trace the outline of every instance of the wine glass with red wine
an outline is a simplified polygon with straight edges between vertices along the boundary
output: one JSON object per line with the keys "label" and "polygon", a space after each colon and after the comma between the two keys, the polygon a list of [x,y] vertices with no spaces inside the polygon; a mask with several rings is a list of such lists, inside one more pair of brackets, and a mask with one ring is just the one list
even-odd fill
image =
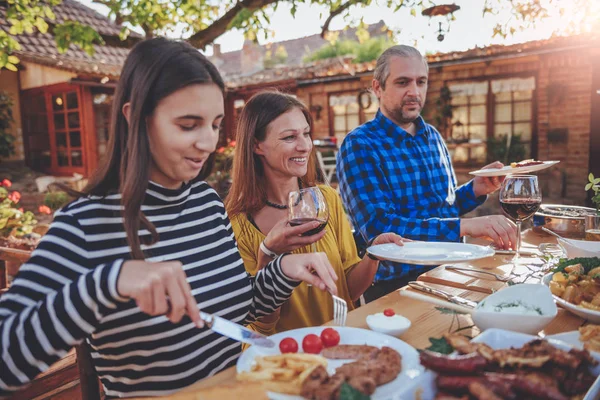
{"label": "wine glass with red wine", "polygon": [[516,244],[514,261],[518,260],[521,243],[521,223],[533,216],[539,210],[542,200],[541,192],[539,189],[537,176],[533,175],[508,175],[505,179],[500,190],[499,195],[500,204],[503,211],[506,216],[516,222],[517,228],[517,244]]}
{"label": "wine glass with red wine", "polygon": [[[288,198],[289,222],[290,226],[297,226],[316,221],[320,222],[319,226],[304,233],[302,236],[310,236],[319,233],[326,227],[329,217],[329,211],[324,197],[321,191],[318,187],[310,187],[295,191],[290,193]],[[311,251],[316,252],[316,246],[313,242]]]}

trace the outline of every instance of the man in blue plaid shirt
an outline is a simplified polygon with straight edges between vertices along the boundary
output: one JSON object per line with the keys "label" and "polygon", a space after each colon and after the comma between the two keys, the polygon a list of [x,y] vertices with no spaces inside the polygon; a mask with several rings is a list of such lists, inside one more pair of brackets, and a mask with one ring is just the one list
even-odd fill
{"label": "man in blue plaid shirt", "polygon": [[[411,240],[457,242],[465,235],[491,237],[499,248],[510,248],[516,241],[516,224],[503,216],[498,215],[465,219],[460,216],[474,209],[485,201],[488,194],[497,190],[501,183],[500,179],[478,177],[459,188],[445,141],[434,127],[426,123],[420,115],[426,97],[428,73],[427,61],[414,47],[400,45],[389,48],[378,59],[372,84],[373,90],[379,100],[380,108],[375,118],[349,133],[338,152],[337,171],[341,196],[355,226],[367,242],[383,232],[393,232]],[[425,271],[425,266],[381,262],[373,284],[364,294],[366,301],[371,301],[401,287]],[[503,167],[502,163],[496,162],[485,168]]]}

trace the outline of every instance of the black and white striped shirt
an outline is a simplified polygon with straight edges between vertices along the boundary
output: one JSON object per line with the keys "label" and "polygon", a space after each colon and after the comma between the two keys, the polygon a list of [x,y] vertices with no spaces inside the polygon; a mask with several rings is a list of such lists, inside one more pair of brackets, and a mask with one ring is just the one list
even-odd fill
{"label": "black and white striped shirt", "polygon": [[[234,364],[241,351],[240,344],[207,329],[197,329],[186,316],[179,324],[173,324],[164,316],[152,317],[141,312],[134,301],[119,296],[116,284],[122,263],[131,257],[120,215],[120,194],[104,197],[81,198],[57,213],[53,223],[28,262],[24,264],[9,291],[0,298],[0,397],[16,390],[66,354],[73,346],[86,338],[91,346],[94,363],[108,397],[165,395],[181,389]],[[272,312],[288,298],[298,283],[284,276],[277,258],[252,280],[245,272],[222,201],[205,182],[188,184],[177,190],[168,189],[150,182],[142,210],[158,231],[161,240],[151,246],[142,246],[150,262],[180,260],[200,309],[242,323]],[[147,230],[140,230],[140,236],[150,235]]]}

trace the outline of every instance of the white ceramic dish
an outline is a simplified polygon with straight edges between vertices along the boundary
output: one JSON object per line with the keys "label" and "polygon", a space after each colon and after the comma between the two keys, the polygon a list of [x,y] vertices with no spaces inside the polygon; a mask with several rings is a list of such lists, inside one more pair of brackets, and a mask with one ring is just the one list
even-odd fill
{"label": "white ceramic dish", "polygon": [[[565,332],[558,334],[546,336],[546,339],[553,340],[558,340],[562,342],[566,343],[575,348],[580,349],[584,349],[584,344],[580,339],[580,335],[579,331],[568,331],[570,332]],[[590,351],[591,353],[600,357],[600,352]]]}
{"label": "white ceramic dish", "polygon": [[551,292],[547,286],[539,284],[518,284],[503,289],[487,297],[478,304],[472,315],[473,321],[477,327],[484,331],[494,328],[502,328],[509,331],[531,334],[536,334],[549,324],[556,316],[558,311]]}
{"label": "white ceramic dish", "polygon": [[[500,329],[489,329],[472,340],[474,343],[484,343],[495,349],[505,349],[513,347],[521,347],[532,340],[539,339],[539,337]],[[421,393],[421,397],[407,397],[407,399],[433,400],[437,392],[435,384],[436,373],[428,370],[420,377],[420,382],[417,386],[416,391]],[[583,400],[597,400],[600,395],[600,378],[598,378],[585,396]],[[557,348],[568,351],[573,346],[558,340],[549,339],[549,343]],[[600,376],[600,364],[590,371],[595,376]],[[592,355],[596,360],[600,361],[600,354],[592,353]]]}
{"label": "white ceramic dish", "polygon": [[590,241],[571,239],[557,239],[559,243],[565,251],[568,258],[583,257],[600,257],[600,242],[594,241]]}
{"label": "white ceramic dish", "polygon": [[[600,323],[600,312],[584,308],[576,305],[572,303],[568,302],[557,296],[553,295],[553,297],[557,304],[573,313],[574,314],[591,322]],[[546,274],[542,279],[542,283],[548,287],[552,279],[553,272]]]}
{"label": "white ceramic dish", "polygon": [[375,314],[369,315],[366,318],[366,322],[370,329],[377,332],[397,337],[401,335],[409,329],[411,325],[411,321],[405,317],[397,314],[390,317],[386,316],[382,313]]}
{"label": "white ceramic dish", "polygon": [[[376,332],[363,329],[346,327],[335,327],[341,336],[340,344],[365,344],[379,347],[386,346],[393,348],[402,355],[402,371],[395,380],[387,384],[379,386],[370,398],[374,400],[395,399],[407,399],[412,398],[415,386],[419,383],[418,379],[424,371],[424,367],[421,366],[418,353],[412,346],[396,338]],[[255,357],[260,356],[279,354],[279,347],[267,348],[255,346],[251,346],[243,352],[237,363],[237,372],[249,371],[254,362]],[[278,344],[281,340],[287,337],[292,337],[298,342],[300,347],[304,336],[311,333],[319,335],[325,327],[309,327],[282,332],[269,337]],[[302,400],[302,397],[269,392],[269,398],[275,400]],[[329,360],[327,369],[330,374],[334,373],[336,368],[353,360]]]}
{"label": "white ceramic dish", "polygon": [[403,247],[391,243],[372,246],[367,249],[368,252],[379,259],[409,264],[430,265],[438,265],[448,263],[454,263],[470,261],[493,256],[495,254],[493,249],[488,246],[483,246],[471,244],[442,242],[406,242]]}
{"label": "white ceramic dish", "polygon": [[541,164],[531,165],[532,166],[516,167],[514,168],[509,165],[502,168],[483,169],[469,172],[469,174],[476,176],[490,177],[499,176],[504,176],[512,174],[524,174],[542,170],[550,167],[554,165],[559,163],[561,161],[545,161]]}

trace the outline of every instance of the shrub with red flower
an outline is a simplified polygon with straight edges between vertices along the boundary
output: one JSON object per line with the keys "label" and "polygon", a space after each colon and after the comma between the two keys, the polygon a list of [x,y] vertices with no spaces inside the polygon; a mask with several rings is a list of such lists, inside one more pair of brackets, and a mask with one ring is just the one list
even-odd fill
{"label": "shrub with red flower", "polygon": [[232,140],[228,140],[227,145],[221,147],[216,150],[216,155],[214,167],[211,176],[207,177],[207,182],[217,191],[222,198],[224,198],[228,192],[231,183],[230,172],[232,166],[235,149],[236,141]]}
{"label": "shrub with red flower", "polygon": [[0,236],[8,237],[6,236],[22,237],[32,233],[33,227],[38,223],[33,213],[29,211],[24,211],[22,207],[18,207],[21,197],[20,192],[16,191],[8,192],[7,187],[13,186],[9,180],[5,179],[1,182],[0,191]]}
{"label": "shrub with red flower", "polygon": [[39,206],[38,210],[40,213],[49,215],[52,214],[52,210],[48,206],[44,205],[40,205],[42,206]]}

